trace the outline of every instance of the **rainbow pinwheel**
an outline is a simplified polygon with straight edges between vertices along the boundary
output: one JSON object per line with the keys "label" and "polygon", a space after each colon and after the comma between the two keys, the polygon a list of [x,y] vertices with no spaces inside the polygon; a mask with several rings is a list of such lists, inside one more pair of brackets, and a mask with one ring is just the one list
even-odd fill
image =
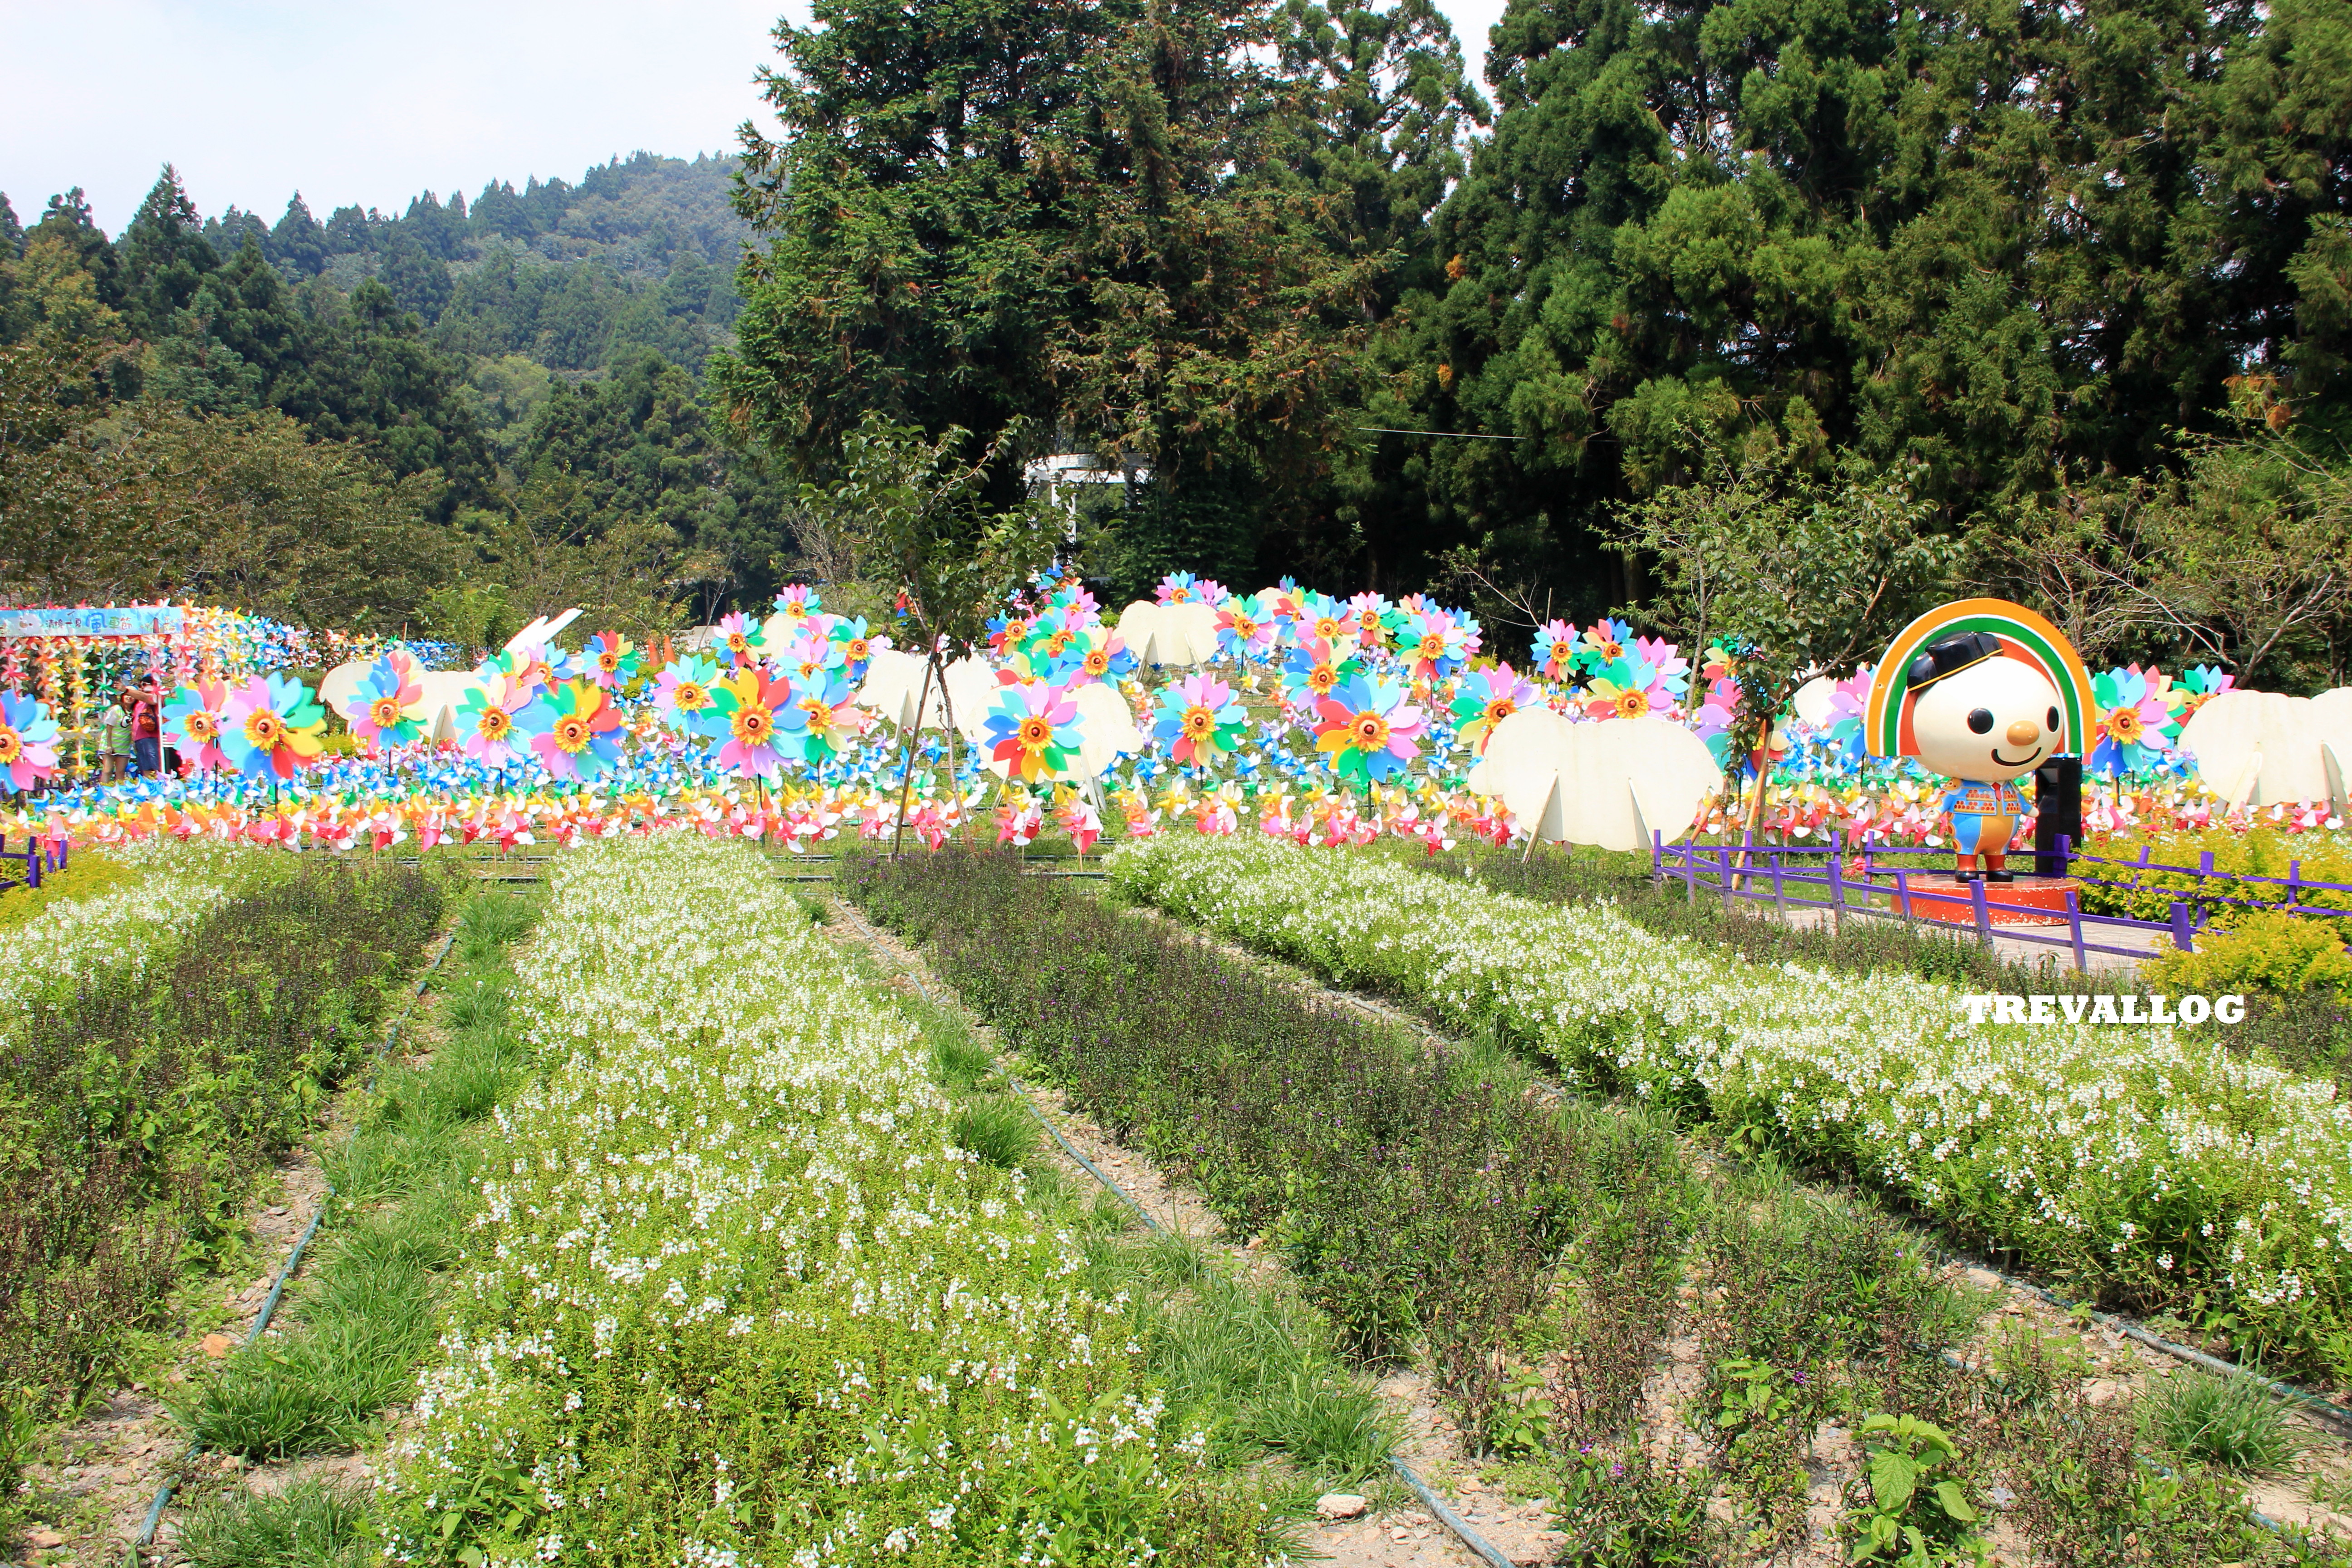
{"label": "rainbow pinwheel", "polygon": [[423,726],[418,711],[423,700],[423,688],[414,680],[414,662],[403,655],[394,653],[373,662],[353,692],[351,731],[375,750],[415,741],[423,734]]}
{"label": "rainbow pinwheel", "polygon": [[782,713],[791,706],[794,693],[790,680],[773,679],[756,666],[724,676],[711,688],[724,740],[719,753],[719,763],[742,777],[774,778],[784,757],[781,746]]}
{"label": "rainbow pinwheel", "polygon": [[1230,596],[1217,613],[1216,630],[1220,652],[1224,656],[1244,659],[1263,658],[1271,653],[1277,643],[1280,628],[1278,621],[1264,611],[1258,595]]}
{"label": "rainbow pinwheel", "polygon": [[809,620],[794,625],[779,644],[771,646],[767,664],[772,672],[788,680],[808,682],[819,680],[826,671],[839,669],[845,661],[845,647],[827,637],[823,627]]}
{"label": "rainbow pinwheel", "polygon": [[1538,631],[1532,648],[1537,672],[1549,681],[1564,682],[1571,679],[1575,672],[1576,634],[1567,622],[1553,618]]}
{"label": "rainbow pinwheel", "polygon": [[530,734],[529,747],[553,778],[568,781],[593,780],[621,755],[621,717],[603,689],[585,678],[574,678],[553,689],[521,711],[532,723],[545,726]]}
{"label": "rainbow pinwheel", "polygon": [[224,712],[229,694],[227,685],[219,679],[199,679],[194,685],[178,687],[163,710],[163,729],[167,743],[179,752],[184,763],[203,773],[231,765],[222,744],[226,722]]}
{"label": "rainbow pinwheel", "polygon": [[773,599],[773,611],[790,621],[803,621],[815,616],[822,609],[822,598],[813,587],[805,584],[792,584],[783,588]]}
{"label": "rainbow pinwheel", "polygon": [[1121,634],[1096,620],[1082,629],[1046,676],[1056,684],[1069,685],[1117,679],[1133,671],[1138,663]]}
{"label": "rainbow pinwheel", "polygon": [[1441,609],[1429,608],[1410,613],[1400,639],[1412,678],[1422,681],[1436,681],[1453,674],[1477,646],[1476,625]]}
{"label": "rainbow pinwheel", "polygon": [[1378,594],[1366,592],[1352,595],[1348,603],[1348,619],[1360,646],[1368,649],[1384,649],[1392,644],[1394,608],[1385,597]]}
{"label": "rainbow pinwheel", "polygon": [[1367,783],[1378,782],[1401,770],[1421,752],[1417,741],[1423,728],[1422,710],[1408,701],[1409,691],[1401,682],[1358,676],[1318,702],[1318,751],[1326,755],[1334,773]]}
{"label": "rainbow pinwheel", "polygon": [[2168,697],[2170,682],[2158,671],[2134,665],[2100,673],[2092,683],[2099,740],[2084,760],[2093,773],[2108,777],[2150,772],[2170,750],[2179,721]]}
{"label": "rainbow pinwheel", "polygon": [[871,636],[866,618],[829,617],[825,636],[840,651],[839,666],[852,680],[861,679],[876,649],[888,647],[888,638]]}
{"label": "rainbow pinwheel", "polygon": [[1629,656],[1596,667],[1582,705],[1590,716],[1598,719],[1638,717],[1652,714],[1671,714],[1679,695],[1676,688],[1653,667]]}
{"label": "rainbow pinwheel", "polygon": [[2211,698],[2234,688],[2234,677],[2215,668],[2200,666],[2185,670],[2174,689],[2186,697],[2179,712],[2184,721]]}
{"label": "rainbow pinwheel", "polygon": [[758,663],[766,650],[763,624],[741,613],[733,613],[721,617],[716,626],[716,646],[722,652],[731,668],[740,669]]}
{"label": "rainbow pinwheel", "polygon": [[854,689],[845,671],[820,671],[814,679],[791,681],[792,698],[776,714],[778,749],[782,753],[811,765],[820,765],[836,759],[865,730],[867,716],[855,704]]}
{"label": "rainbow pinwheel", "polygon": [[315,763],[323,749],[325,713],[307,686],[287,676],[258,676],[229,693],[223,710],[227,726],[222,747],[233,766],[245,776],[257,780],[286,780]]}
{"label": "rainbow pinwheel", "polygon": [[726,716],[719,708],[715,689],[719,676],[718,664],[710,658],[688,655],[675,659],[659,672],[653,694],[654,704],[666,726],[688,738],[716,739],[727,734]]}
{"label": "rainbow pinwheel", "polygon": [[1867,753],[1864,725],[1865,710],[1875,670],[1866,663],[1853,676],[1834,683],[1830,693],[1830,716],[1822,736],[1824,749],[1832,758],[1849,764],[1859,764]]}
{"label": "rainbow pinwheel", "polygon": [[1198,766],[1213,765],[1221,755],[1237,750],[1248,731],[1248,714],[1229,686],[1207,675],[1192,674],[1161,689],[1153,733],[1157,739],[1169,743],[1171,755],[1179,763]]}
{"label": "rainbow pinwheel", "polygon": [[1678,701],[1688,690],[1690,666],[1680,655],[1676,645],[1667,640],[1641,637],[1637,636],[1632,643],[1632,656],[1640,662],[1650,667]]}
{"label": "rainbow pinwheel", "polygon": [[30,696],[12,690],[0,690],[0,777],[6,778],[15,790],[25,790],[54,773],[57,761],[55,746],[59,729],[45,705]]}
{"label": "rainbow pinwheel", "polygon": [[1625,658],[1634,637],[1630,625],[1622,621],[1605,617],[1585,629],[1571,659],[1578,669],[1597,671]]}
{"label": "rainbow pinwheel", "polygon": [[1357,645],[1352,638],[1336,643],[1304,637],[1291,651],[1283,668],[1285,699],[1295,707],[1310,709],[1358,670]]}
{"label": "rainbow pinwheel", "polygon": [[1008,683],[997,688],[984,721],[982,742],[992,759],[1006,765],[1008,776],[1032,782],[1065,773],[1077,756],[1077,710],[1066,689],[1040,679]]}
{"label": "rainbow pinwheel", "polygon": [[468,691],[456,712],[461,747],[467,754],[486,766],[501,769],[520,759],[532,734],[547,731],[553,721],[552,708],[539,700],[540,686],[519,676],[494,673],[482,678],[482,687]]}
{"label": "rainbow pinwheel", "polygon": [[1162,605],[1199,602],[1212,602],[1202,591],[1200,580],[1192,573],[1175,572],[1164,576],[1155,589],[1157,602]]}
{"label": "rainbow pinwheel", "polygon": [[1310,639],[1335,645],[1353,635],[1348,620],[1348,606],[1340,601],[1318,592],[1308,591],[1297,598],[1294,613],[1290,616],[1297,638],[1302,642]]}
{"label": "rainbow pinwheel", "polygon": [[1508,664],[1500,664],[1490,668],[1471,670],[1460,682],[1451,707],[1459,737],[1481,755],[1496,725],[1519,709],[1541,702],[1541,691],[1530,681],[1516,674]]}
{"label": "rainbow pinwheel", "polygon": [[615,631],[604,631],[591,637],[582,653],[585,677],[605,690],[616,690],[625,686],[636,674],[643,661],[640,653],[629,641]]}

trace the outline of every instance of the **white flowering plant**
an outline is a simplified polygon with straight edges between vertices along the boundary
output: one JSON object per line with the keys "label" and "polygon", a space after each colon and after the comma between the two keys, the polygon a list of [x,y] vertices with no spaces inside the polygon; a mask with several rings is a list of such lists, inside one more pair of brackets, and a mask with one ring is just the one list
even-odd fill
{"label": "white flowering plant", "polygon": [[881,991],[854,974],[744,846],[679,836],[600,843],[559,861],[534,943],[519,963],[515,1011],[544,1069],[540,1080],[499,1110],[438,1350],[390,1465],[386,1550],[394,1562],[478,1564],[554,1562],[806,1568],[835,1563],[1135,1564],[1181,1561],[1217,1489],[1202,1469],[1203,1434],[1177,1429],[1146,1376],[1126,1303],[1088,1293],[1081,1238],[1039,1217],[1019,1173],[994,1170],[957,1147],[917,1028]]}
{"label": "white flowering plant", "polygon": [[1566,1079],[1599,1092],[1629,1094],[1901,1195],[1969,1237],[2129,1305],[2200,1310],[2264,1352],[2352,1377],[2352,1114],[2331,1085],[2237,1057],[2168,1027],[1973,1024],[1956,988],[1906,974],[1839,975],[1797,964],[1760,967],[1721,949],[1646,931],[1610,904],[1544,905],[1344,850],[1311,850],[1269,840],[1169,837],[1127,844],[1110,861],[1115,882],[1135,897],[1338,982],[1411,997],[1461,1030],[1493,1029],[1550,1058]]}

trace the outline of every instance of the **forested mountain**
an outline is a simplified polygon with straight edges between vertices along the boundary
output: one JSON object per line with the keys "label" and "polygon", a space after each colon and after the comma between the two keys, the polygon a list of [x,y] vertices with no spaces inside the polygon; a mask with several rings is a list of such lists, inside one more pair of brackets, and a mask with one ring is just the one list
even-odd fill
{"label": "forested mountain", "polygon": [[[732,277],[748,228],[730,208],[730,159],[669,160],[644,153],[591,169],[581,182],[490,183],[473,201],[423,193],[396,216],[343,205],[320,224],[298,193],[274,225],[236,210],[202,217],[169,167],[119,237],[99,231],[78,191],[55,197],[28,230],[0,196],[0,336],[15,373],[54,383],[18,395],[63,398],[91,456],[115,462],[163,446],[292,451],[275,432],[289,421],[329,468],[372,472],[386,559],[418,563],[383,575],[377,591],[327,595],[366,620],[430,622],[455,614],[486,636],[527,579],[575,573],[639,584],[622,609],[654,615],[667,603],[697,616],[773,591],[786,483],[716,438],[697,381],[703,361],[727,339],[738,307]],[[306,550],[294,485],[251,500],[269,514],[277,569],[209,578],[299,619],[319,614],[320,581],[293,559]],[[173,576],[215,553],[194,540],[142,563],[137,551],[86,552],[48,591],[108,595],[204,585]],[[131,538],[159,539],[157,517],[176,511],[202,530],[187,488],[149,464],[134,486],[114,475],[89,502]],[[645,561],[592,564],[658,536],[667,576],[643,582]],[[12,537],[35,510],[20,506],[5,524]]]}

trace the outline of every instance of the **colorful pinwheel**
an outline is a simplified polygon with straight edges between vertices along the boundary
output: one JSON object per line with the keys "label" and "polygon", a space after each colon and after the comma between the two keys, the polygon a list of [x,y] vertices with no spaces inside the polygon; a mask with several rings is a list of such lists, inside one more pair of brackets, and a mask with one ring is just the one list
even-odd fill
{"label": "colorful pinwheel", "polygon": [[1193,574],[1178,572],[1164,575],[1156,589],[1157,602],[1161,605],[1200,602],[1205,597],[1200,591],[1198,579]]}
{"label": "colorful pinwheel", "polygon": [[826,628],[827,638],[840,649],[840,666],[851,680],[861,679],[875,650],[889,647],[889,639],[870,635],[867,620],[862,617],[833,617]]}
{"label": "colorful pinwheel", "polygon": [[1580,670],[1598,670],[1624,658],[1634,637],[1630,624],[1605,617],[1586,629],[1572,657],[1575,667]]}
{"label": "colorful pinwheel", "polygon": [[793,688],[789,680],[773,679],[755,666],[722,677],[712,689],[725,740],[719,752],[719,763],[743,777],[771,778],[777,774],[783,757],[780,740],[781,714],[793,702]]}
{"label": "colorful pinwheel", "polygon": [[1265,657],[1276,647],[1280,627],[1275,617],[1263,612],[1259,595],[1241,596],[1230,596],[1216,616],[1216,633],[1221,655],[1246,660]]}
{"label": "colorful pinwheel", "polygon": [[1452,704],[1452,712],[1459,736],[1477,753],[1482,754],[1496,725],[1520,708],[1541,702],[1541,692],[1533,683],[1516,674],[1508,664],[1499,664],[1490,668],[1471,670],[1461,681]]}
{"label": "colorful pinwheel", "polygon": [[1138,663],[1120,633],[1097,620],[1081,630],[1047,678],[1064,686],[1117,679],[1131,672]]}
{"label": "colorful pinwheel", "polygon": [[1588,714],[1597,719],[1638,717],[1650,714],[1671,714],[1679,695],[1675,688],[1652,666],[1628,656],[1594,668],[1594,671],[1583,705]]}
{"label": "colorful pinwheel", "polygon": [[543,731],[552,723],[553,709],[538,700],[541,688],[537,683],[517,675],[492,673],[482,678],[482,687],[468,691],[457,709],[457,722],[464,752],[487,767],[502,768],[520,760],[530,735]]}
{"label": "colorful pinwheel", "polygon": [[1179,763],[1202,767],[1213,764],[1221,755],[1236,750],[1248,731],[1248,714],[1228,685],[1206,675],[1192,674],[1162,689],[1153,734],[1169,744],[1171,756]]}
{"label": "colorful pinwheel", "polygon": [[419,712],[424,689],[414,679],[415,663],[403,654],[393,654],[375,660],[362,676],[353,693],[351,731],[375,750],[418,740],[424,730]]}
{"label": "colorful pinwheel", "polygon": [[776,595],[773,604],[774,612],[791,621],[805,620],[817,615],[822,609],[822,600],[814,587],[804,584],[793,584],[785,587]]}
{"label": "colorful pinwheel", "polygon": [[570,781],[593,780],[621,755],[620,715],[603,689],[585,678],[574,678],[552,689],[524,713],[545,727],[530,735],[529,747],[554,779]]}
{"label": "colorful pinwheel", "polygon": [[229,693],[223,711],[227,725],[223,748],[232,764],[246,776],[257,780],[287,780],[314,763],[323,750],[325,714],[308,687],[289,676],[257,676]]}
{"label": "colorful pinwheel", "polygon": [[44,704],[30,696],[12,690],[0,690],[0,776],[7,779],[15,790],[25,790],[54,773],[57,760],[55,747],[59,729]]}
{"label": "colorful pinwheel", "polygon": [[1417,741],[1423,728],[1421,709],[1409,703],[1407,688],[1396,681],[1358,676],[1318,702],[1318,751],[1326,754],[1335,773],[1366,782],[1378,782],[1401,770],[1421,752]]}
{"label": "colorful pinwheel", "polygon": [[1546,679],[1559,682],[1570,681],[1575,671],[1576,633],[1565,620],[1553,619],[1538,631],[1534,641],[1533,654],[1538,672]]}
{"label": "colorful pinwheel", "polygon": [[821,671],[814,679],[792,681],[792,700],[777,712],[778,749],[783,753],[811,765],[820,765],[836,759],[866,729],[869,717],[855,704],[854,688],[845,671]]}
{"label": "colorful pinwheel", "polygon": [[724,654],[731,668],[740,669],[759,662],[766,649],[763,625],[742,613],[732,613],[720,618],[716,626],[715,645]]}
{"label": "colorful pinwheel", "polygon": [[2093,693],[2097,709],[2096,728],[2099,739],[2085,760],[2093,773],[2109,777],[2152,771],[2170,750],[2179,721],[2167,696],[2170,682],[2159,670],[2134,666],[2109,670],[2094,678]]}
{"label": "colorful pinwheel", "polygon": [[1286,700],[1294,707],[1310,710],[1358,669],[1357,645],[1351,637],[1341,642],[1328,642],[1318,638],[1302,637],[1285,662],[1283,676]]}
{"label": "colorful pinwheel", "polygon": [[1010,777],[1030,782],[1060,775],[1068,769],[1077,754],[1077,710],[1066,689],[1043,680],[1015,681],[998,687],[984,721],[983,742],[993,759],[1005,764]]}
{"label": "colorful pinwheel", "polygon": [[604,631],[590,637],[583,654],[585,676],[605,690],[618,690],[635,678],[642,663],[641,654],[629,641],[615,631]]}
{"label": "colorful pinwheel", "polygon": [[207,772],[231,765],[222,744],[226,725],[224,710],[228,698],[228,687],[218,679],[199,679],[194,685],[177,688],[163,711],[165,742],[181,754],[184,763],[196,770]]}
{"label": "colorful pinwheel", "polygon": [[1412,677],[1421,681],[1436,681],[1453,674],[1476,647],[1476,624],[1462,622],[1446,610],[1432,607],[1411,613],[1400,639]]}
{"label": "colorful pinwheel", "polygon": [[2174,689],[2186,697],[2179,710],[2184,721],[2212,698],[2234,688],[2234,677],[2216,668],[2200,666],[2190,668],[2183,673]]}
{"label": "colorful pinwheel", "polygon": [[1348,603],[1348,615],[1360,645],[1368,649],[1381,650],[1390,646],[1393,637],[1392,616],[1395,609],[1384,596],[1370,592],[1354,595]]}
{"label": "colorful pinwheel", "polygon": [[666,726],[688,738],[715,739],[726,732],[724,715],[719,711],[714,691],[719,675],[716,662],[708,657],[688,655],[674,659],[659,672],[653,695],[654,703]]}

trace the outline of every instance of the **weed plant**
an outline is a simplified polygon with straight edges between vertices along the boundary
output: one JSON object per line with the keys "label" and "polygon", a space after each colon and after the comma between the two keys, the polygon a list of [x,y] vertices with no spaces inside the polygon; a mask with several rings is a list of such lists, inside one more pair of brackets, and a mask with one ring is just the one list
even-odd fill
{"label": "weed plant", "polygon": [[465,1132],[524,1080],[526,1050],[509,1020],[508,945],[528,929],[530,904],[509,894],[484,891],[467,901],[439,981],[446,1036],[425,1067],[388,1071],[350,1142],[324,1162],[341,1210],[354,1216],[325,1243],[319,1267],[287,1305],[293,1327],[236,1352],[173,1403],[173,1415],[190,1437],[216,1450],[259,1461],[356,1447],[376,1433],[381,1412],[404,1401],[435,1338],[434,1311],[442,1273],[453,1265],[479,1152]]}
{"label": "weed plant", "polygon": [[176,1529],[174,1544],[191,1568],[357,1568],[374,1560],[373,1541],[366,1527],[367,1503],[359,1493],[308,1479],[268,1496],[238,1489],[215,1494],[189,1509]]}
{"label": "weed plant", "polygon": [[396,982],[440,922],[445,895],[441,881],[415,868],[310,866],[217,907],[148,962],[87,972],[70,994],[43,996],[25,1012],[0,1054],[0,1387],[32,1388],[44,1409],[69,1407],[116,1369],[131,1335],[150,1322],[186,1264],[204,1262],[231,1242],[231,1217],[252,1177],[273,1155],[307,1135],[321,1094],[372,1046]]}
{"label": "weed plant", "polygon": [[2147,1434],[2167,1449],[2223,1469],[2255,1474],[2275,1473],[2287,1468],[2300,1452],[2301,1444],[2284,1405],[2250,1380],[2200,1372],[2181,1372],[2161,1382],[2142,1403]]}

